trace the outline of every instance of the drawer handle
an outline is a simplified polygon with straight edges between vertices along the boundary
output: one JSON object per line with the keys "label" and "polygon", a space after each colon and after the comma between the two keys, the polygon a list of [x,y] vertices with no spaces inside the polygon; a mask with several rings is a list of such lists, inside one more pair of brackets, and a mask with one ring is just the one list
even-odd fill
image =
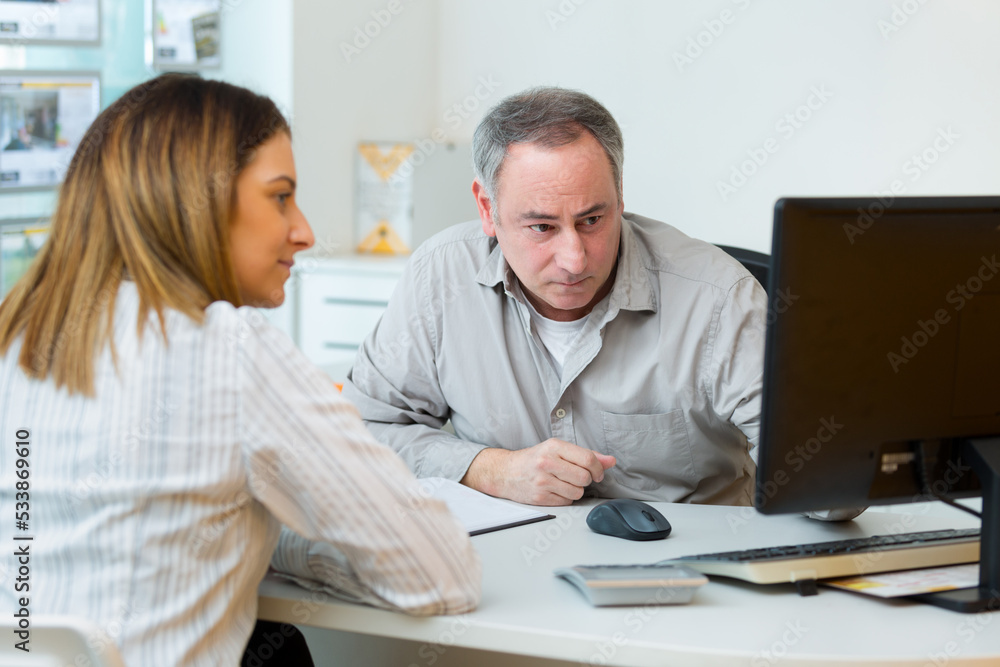
{"label": "drawer handle", "polygon": [[344,343],[328,342],[324,342],[322,346],[326,349],[334,349],[353,350],[357,350],[361,343]]}
{"label": "drawer handle", "polygon": [[387,302],[374,300],[352,299],[330,297],[326,297],[324,301],[329,304],[348,305],[353,305],[368,306],[384,308],[387,306]]}

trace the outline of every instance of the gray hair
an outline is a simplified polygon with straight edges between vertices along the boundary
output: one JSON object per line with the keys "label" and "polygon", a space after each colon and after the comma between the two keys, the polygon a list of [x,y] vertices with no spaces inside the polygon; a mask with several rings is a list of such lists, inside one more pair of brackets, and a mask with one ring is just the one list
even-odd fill
{"label": "gray hair", "polygon": [[619,126],[608,110],[593,98],[581,92],[555,87],[537,87],[505,98],[490,110],[475,130],[472,145],[473,168],[488,197],[495,205],[501,171],[509,146],[515,143],[536,143],[549,149],[568,144],[578,139],[583,131],[588,131],[600,144],[609,160],[619,202],[622,198],[622,171],[624,156],[623,138]]}

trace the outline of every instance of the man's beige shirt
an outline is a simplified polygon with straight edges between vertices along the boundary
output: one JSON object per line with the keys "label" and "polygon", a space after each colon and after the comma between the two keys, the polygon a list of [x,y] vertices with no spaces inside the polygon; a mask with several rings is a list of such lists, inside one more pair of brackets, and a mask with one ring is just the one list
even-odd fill
{"label": "man's beige shirt", "polygon": [[[460,481],[475,456],[485,447],[527,448],[553,437],[617,457],[617,465],[587,492],[602,497],[631,497],[645,500],[751,505],[755,465],[751,454],[759,435],[766,303],[765,291],[739,263],[710,244],[690,238],[669,225],[628,213],[624,214],[617,272],[612,292],[595,307],[565,361],[560,379],[536,334],[515,277],[494,238],[484,235],[478,221],[454,226],[422,244],[413,255],[383,317],[359,351],[343,394],[357,406],[373,434],[398,452],[419,477],[441,476]],[[456,435],[440,429],[450,419]]]}

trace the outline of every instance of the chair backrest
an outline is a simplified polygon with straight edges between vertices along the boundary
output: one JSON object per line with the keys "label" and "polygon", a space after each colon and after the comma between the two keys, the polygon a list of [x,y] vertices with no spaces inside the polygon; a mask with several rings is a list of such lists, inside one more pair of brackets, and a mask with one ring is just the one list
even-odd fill
{"label": "chair backrest", "polygon": [[755,277],[765,290],[768,288],[768,280],[771,263],[770,255],[755,251],[737,247],[715,244],[732,257],[736,259]]}
{"label": "chair backrest", "polygon": [[126,667],[116,646],[105,632],[91,622],[77,617],[63,616],[31,615],[28,619],[29,626],[26,632],[28,653],[16,647],[26,636],[17,634],[22,630],[16,618],[12,619],[10,614],[5,614],[0,623],[0,634],[5,638],[0,644],[0,667],[64,667],[68,665],[88,665],[92,667]]}

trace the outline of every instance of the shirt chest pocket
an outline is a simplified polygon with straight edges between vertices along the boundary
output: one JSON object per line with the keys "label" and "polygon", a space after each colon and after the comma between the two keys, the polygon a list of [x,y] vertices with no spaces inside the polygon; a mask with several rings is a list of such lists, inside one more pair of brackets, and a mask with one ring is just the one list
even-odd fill
{"label": "shirt chest pocket", "polygon": [[672,412],[657,414],[623,415],[602,411],[602,419],[606,453],[616,456],[617,462],[608,472],[617,483],[627,488],[644,491],[666,487],[670,489],[665,495],[679,499],[691,493],[698,483],[683,411],[679,409]]}

